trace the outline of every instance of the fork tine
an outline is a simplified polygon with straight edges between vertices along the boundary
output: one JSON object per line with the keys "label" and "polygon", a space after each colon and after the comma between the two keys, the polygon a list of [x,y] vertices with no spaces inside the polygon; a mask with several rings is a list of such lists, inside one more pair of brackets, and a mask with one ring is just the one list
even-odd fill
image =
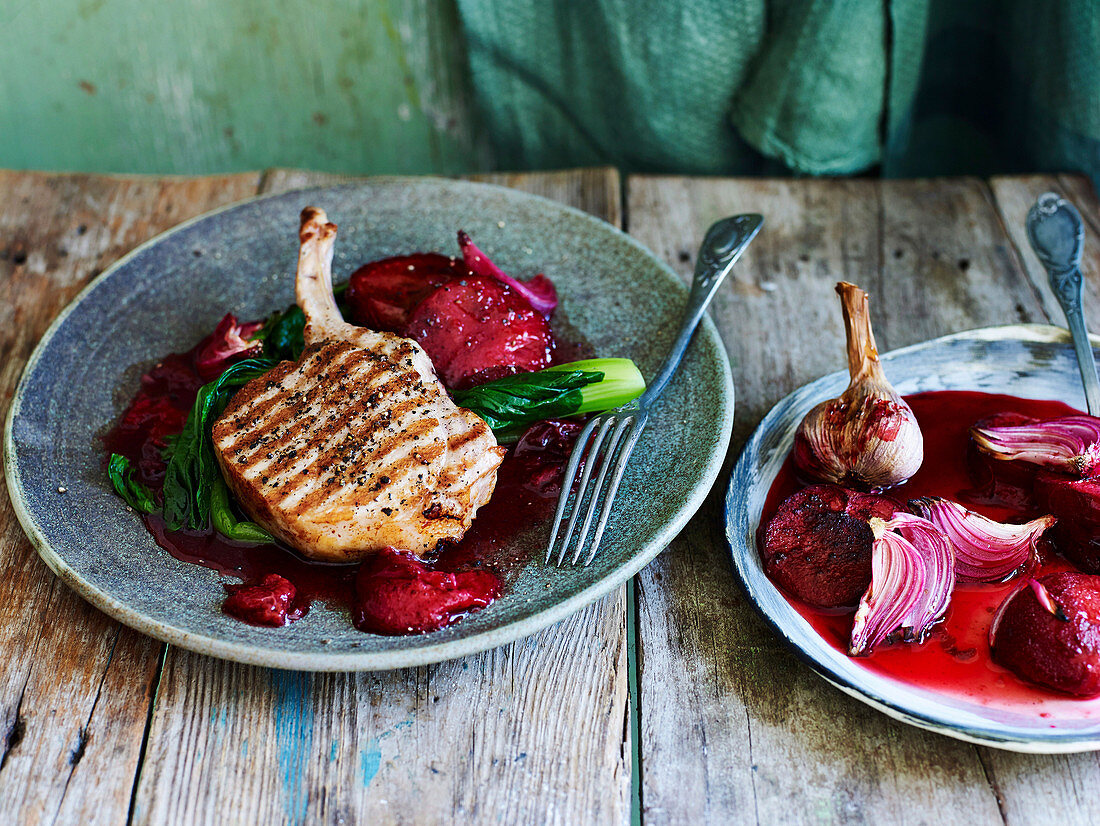
{"label": "fork tine", "polygon": [[628,461],[646,423],[646,419],[642,418],[636,421],[616,462],[614,471],[609,486],[587,559],[583,566],[588,566],[594,558],[609,520],[612,507]]}
{"label": "fork tine", "polygon": [[560,530],[563,521],[563,517],[576,475],[577,469],[585,451],[585,445],[600,420],[597,416],[587,422],[576,440],[563,476],[561,490],[552,526],[552,531],[547,548],[546,564],[548,564],[552,555],[554,543]]}
{"label": "fork tine", "polygon": [[[560,566],[563,561],[580,513],[584,498],[589,489],[588,483],[594,466],[599,455],[600,447],[614,419],[610,417],[597,417],[599,427],[588,450],[588,458],[581,476],[570,519],[564,536],[560,544],[558,557],[556,565]],[[562,494],[567,493],[563,487]]]}
{"label": "fork tine", "polygon": [[[591,495],[583,524],[577,539],[571,564],[576,565],[586,541],[597,506],[601,500],[601,493],[610,468],[615,457],[615,452],[618,446],[623,432],[633,419],[633,417],[626,417],[619,420],[615,429],[600,458],[602,466],[598,477],[591,489]],[[578,510],[581,505],[578,501]]]}

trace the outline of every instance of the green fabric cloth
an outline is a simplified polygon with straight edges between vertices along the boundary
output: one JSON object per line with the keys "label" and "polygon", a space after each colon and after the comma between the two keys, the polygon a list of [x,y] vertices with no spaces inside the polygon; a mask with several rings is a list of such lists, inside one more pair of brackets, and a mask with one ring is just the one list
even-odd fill
{"label": "green fabric cloth", "polygon": [[1052,4],[1024,0],[642,0],[458,0],[478,103],[502,167],[539,168],[609,162],[631,171],[743,174],[760,173],[847,174],[878,167],[886,175],[946,174],[1079,169],[1100,176],[1100,0],[1063,0]]}

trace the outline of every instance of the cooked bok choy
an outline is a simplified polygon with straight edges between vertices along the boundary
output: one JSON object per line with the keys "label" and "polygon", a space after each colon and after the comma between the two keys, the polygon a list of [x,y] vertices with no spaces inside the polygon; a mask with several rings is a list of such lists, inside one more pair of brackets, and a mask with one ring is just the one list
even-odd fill
{"label": "cooked bok choy", "polygon": [[530,425],[543,420],[605,411],[623,406],[640,396],[645,389],[645,382],[637,367],[631,360],[622,358],[602,358],[585,360],[553,366],[540,371],[512,375],[455,393],[454,402],[473,411],[487,422],[501,441],[515,440]]}

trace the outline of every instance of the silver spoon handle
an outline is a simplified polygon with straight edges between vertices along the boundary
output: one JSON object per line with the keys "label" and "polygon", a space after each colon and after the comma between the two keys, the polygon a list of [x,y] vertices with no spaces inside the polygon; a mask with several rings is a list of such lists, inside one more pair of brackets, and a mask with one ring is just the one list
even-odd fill
{"label": "silver spoon handle", "polygon": [[1050,285],[1065,314],[1074,345],[1084,388],[1089,415],[1100,415],[1100,384],[1098,380],[1096,364],[1083,315],[1083,278],[1079,268],[1084,242],[1084,224],[1080,214],[1073,204],[1053,191],[1041,195],[1029,211],[1026,220],[1026,230],[1030,244],[1048,273]]}
{"label": "silver spoon handle", "polygon": [[643,409],[659,396],[675,372],[683,358],[695,330],[718,288],[742,253],[761,228],[764,218],[757,214],[744,214],[720,220],[710,227],[701,246],[694,273],[693,283],[678,336],[662,368],[638,403]]}
{"label": "silver spoon handle", "polygon": [[1079,269],[1075,267],[1068,270],[1057,271],[1053,269],[1049,271],[1049,282],[1056,297],[1065,314],[1075,349],[1085,393],[1087,408],[1090,415],[1100,415],[1100,381],[1097,374],[1097,366],[1085,323],[1082,309],[1083,297],[1083,277]]}

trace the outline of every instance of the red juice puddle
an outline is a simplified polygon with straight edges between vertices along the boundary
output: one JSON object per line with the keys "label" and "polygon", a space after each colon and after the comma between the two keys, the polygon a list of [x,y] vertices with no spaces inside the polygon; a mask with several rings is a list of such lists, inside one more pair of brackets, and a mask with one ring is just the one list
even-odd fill
{"label": "red juice puddle", "polygon": [[[1077,719],[1100,716],[1100,700],[1076,699],[1031,685],[991,660],[988,638],[992,618],[1006,597],[1024,581],[1018,577],[1006,583],[956,585],[944,620],[935,626],[921,643],[897,643],[877,646],[870,655],[851,659],[861,667],[913,687],[966,699],[982,706],[1019,710],[1021,706],[1040,711],[1044,719]],[[1064,403],[966,391],[935,391],[906,397],[923,431],[926,455],[922,467],[908,482],[884,492],[902,503],[923,496],[937,496],[964,502],[973,510],[1000,521],[1021,521],[1035,514],[1011,507],[974,500],[967,456],[970,426],[981,418],[1007,411],[1044,419],[1079,413]],[[847,652],[854,611],[824,611],[807,605],[776,586],[787,600],[824,640],[841,653]],[[757,547],[763,547],[763,531],[783,500],[802,487],[789,455],[770,489],[762,515]],[[1040,564],[1031,576],[1076,569],[1040,541]]]}
{"label": "red juice puddle", "polygon": [[[287,608],[287,623],[307,614],[313,601],[318,600],[351,610],[355,595],[354,582],[358,566],[320,563],[306,560],[290,550],[276,544],[249,544],[233,542],[212,531],[168,531],[159,513],[145,516],[145,523],[159,546],[181,561],[204,566],[224,575],[239,578],[246,587],[261,584],[269,575],[278,575],[294,585],[296,594]],[[237,586],[227,585],[227,593],[234,593]]]}

